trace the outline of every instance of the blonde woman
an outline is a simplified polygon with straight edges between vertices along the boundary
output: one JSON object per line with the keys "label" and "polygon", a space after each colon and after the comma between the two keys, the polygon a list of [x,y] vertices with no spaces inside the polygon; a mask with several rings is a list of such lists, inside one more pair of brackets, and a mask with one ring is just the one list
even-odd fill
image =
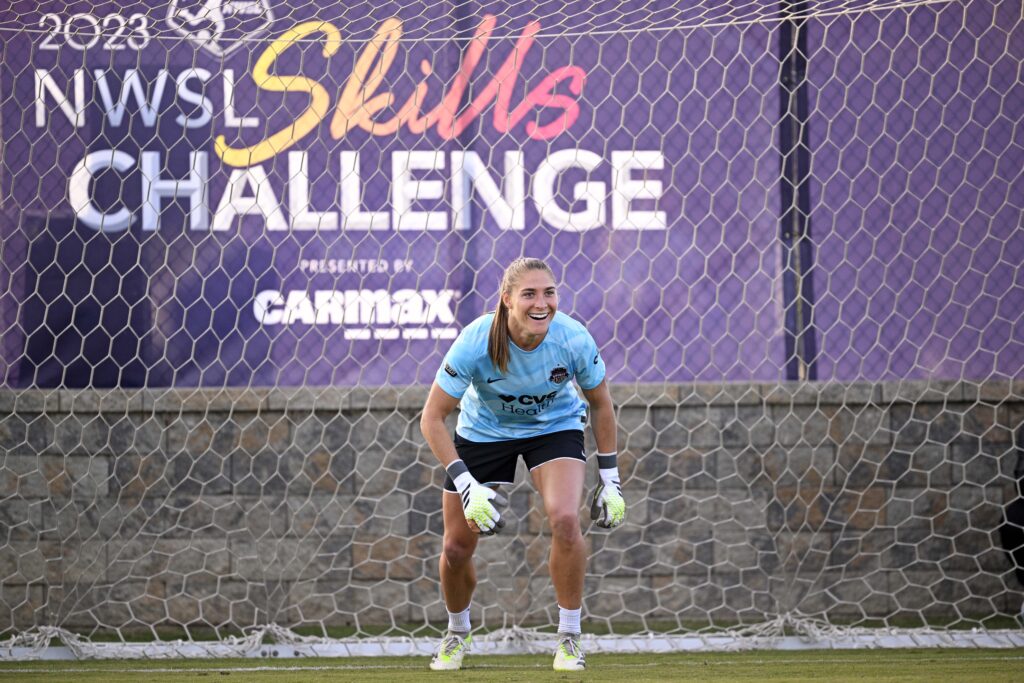
{"label": "blonde woman", "polygon": [[[597,458],[601,481],[592,500],[591,515],[599,526],[610,528],[623,523],[625,512],[616,459],[616,423],[603,360],[591,335],[581,323],[558,311],[558,295],[552,270],[541,259],[521,258],[510,264],[503,275],[496,311],[476,319],[462,331],[448,352],[432,386],[421,419],[422,433],[447,472],[443,502],[444,540],[440,563],[441,584],[450,625],[429,668],[436,670],[458,670],[471,642],[470,606],[477,579],[472,558],[480,535],[495,534],[504,524],[496,504],[501,502],[495,487],[513,482],[518,457],[523,457],[542,499],[552,532],[549,567],[559,608],[558,642],[553,667],[562,671],[583,671],[586,662],[580,644],[580,617],[587,556],[578,516],[584,485],[586,456],[583,437],[588,405],[598,451]],[[447,431],[444,418],[462,404],[454,438]],[[577,382],[587,401],[581,400],[571,381]]]}

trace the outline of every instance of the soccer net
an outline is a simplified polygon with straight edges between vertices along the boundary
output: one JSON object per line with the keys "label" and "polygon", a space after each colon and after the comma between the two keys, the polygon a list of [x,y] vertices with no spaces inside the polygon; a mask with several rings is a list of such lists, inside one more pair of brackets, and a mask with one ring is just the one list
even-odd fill
{"label": "soccer net", "polygon": [[[437,579],[442,474],[418,430],[419,411],[445,350],[464,325],[494,306],[501,269],[520,254],[547,258],[561,281],[561,309],[586,323],[602,349],[617,405],[628,523],[611,534],[589,527],[584,623],[589,651],[762,647],[1024,645],[1020,619],[1024,573],[1024,279],[1023,23],[1020,0],[813,2],[329,2],[317,0],[14,1],[0,11],[0,319],[4,322],[0,366],[0,657],[145,657],[203,655],[428,654],[447,619]],[[523,470],[509,493],[508,531],[480,542],[473,619],[478,653],[550,648],[558,612],[547,571],[548,528]],[[545,397],[511,397],[509,411],[542,411]]]}

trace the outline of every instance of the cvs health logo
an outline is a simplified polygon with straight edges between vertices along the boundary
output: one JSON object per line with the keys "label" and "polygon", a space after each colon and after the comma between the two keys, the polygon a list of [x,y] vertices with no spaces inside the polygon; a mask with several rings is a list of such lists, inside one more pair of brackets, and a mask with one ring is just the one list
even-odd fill
{"label": "cvs health logo", "polygon": [[501,411],[510,413],[521,416],[525,415],[532,416],[538,415],[551,405],[558,392],[557,391],[546,394],[540,395],[525,394],[518,396],[511,394],[499,394],[499,398],[503,401]]}

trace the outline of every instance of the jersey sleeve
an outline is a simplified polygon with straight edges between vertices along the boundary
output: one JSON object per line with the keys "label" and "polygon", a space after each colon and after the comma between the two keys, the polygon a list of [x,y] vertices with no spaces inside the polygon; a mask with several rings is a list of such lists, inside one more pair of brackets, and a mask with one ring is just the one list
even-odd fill
{"label": "jersey sleeve", "polygon": [[435,381],[441,389],[455,398],[461,399],[468,388],[472,378],[472,364],[470,355],[466,353],[466,343],[464,338],[461,334],[451,346],[435,376]]}
{"label": "jersey sleeve", "polygon": [[590,332],[584,329],[574,340],[574,347],[576,374],[576,380],[580,387],[585,390],[592,389],[597,386],[604,380],[606,373],[606,365]]}

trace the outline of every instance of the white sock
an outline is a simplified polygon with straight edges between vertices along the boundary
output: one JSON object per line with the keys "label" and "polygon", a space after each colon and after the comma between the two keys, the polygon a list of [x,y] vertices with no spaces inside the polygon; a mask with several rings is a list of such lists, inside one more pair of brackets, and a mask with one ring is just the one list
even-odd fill
{"label": "white sock", "polygon": [[449,631],[462,634],[469,633],[471,629],[470,620],[470,609],[468,606],[465,610],[456,613],[449,611]]}
{"label": "white sock", "polygon": [[559,622],[558,633],[564,633],[581,634],[580,620],[581,614],[581,608],[572,610],[563,608],[559,606]]}

